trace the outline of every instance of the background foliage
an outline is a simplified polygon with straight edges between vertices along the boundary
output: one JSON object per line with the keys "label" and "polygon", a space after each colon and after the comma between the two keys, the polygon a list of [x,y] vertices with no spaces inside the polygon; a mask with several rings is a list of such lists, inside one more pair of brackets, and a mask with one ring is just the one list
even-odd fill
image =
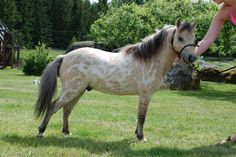
{"label": "background foliage", "polygon": [[24,55],[23,64],[23,72],[27,75],[41,75],[45,67],[52,61],[52,57],[49,56],[49,52],[47,48],[46,50],[45,44],[39,43],[39,45],[34,48],[36,49],[29,51],[25,51],[28,52]]}
{"label": "background foliage", "polygon": [[[36,46],[39,41],[44,43],[50,47],[64,49],[71,43],[72,39],[77,41],[86,40],[94,40],[98,42],[102,42],[106,45],[106,49],[118,48],[127,44],[136,43],[146,36],[150,34],[154,33],[155,29],[160,29],[166,24],[174,24],[177,18],[197,23],[196,35],[198,39],[202,39],[206,33],[213,17],[218,8],[214,3],[200,0],[194,3],[192,0],[112,0],[108,2],[107,0],[98,0],[98,2],[91,3],[90,0],[0,0],[0,17],[10,28],[14,32],[21,47],[32,48]],[[219,37],[208,53],[203,54],[209,56],[236,56],[236,28],[228,21],[224,27]]]}
{"label": "background foliage", "polygon": [[[197,3],[194,3],[189,0],[171,0],[165,1],[159,0],[151,0],[143,5],[132,4],[124,5],[118,8],[110,8],[107,13],[101,16],[91,27],[91,35],[95,40],[105,42],[109,48],[114,48],[123,46],[130,43],[134,43],[139,41],[146,36],[150,34],[154,33],[155,29],[160,29],[166,24],[175,24],[175,20],[179,18],[185,21],[188,21],[197,23],[196,35],[199,40],[203,38],[207,31],[214,15],[218,8],[215,4],[202,1],[198,1]],[[210,50],[206,55],[213,56],[236,56],[235,42],[236,40],[236,28],[229,22],[227,22],[224,27],[218,39]]]}
{"label": "background foliage", "polygon": [[77,38],[79,40],[88,40],[87,35],[91,25],[98,17],[100,12],[105,12],[107,8],[107,0],[101,0],[97,3],[92,3],[88,0],[0,0],[0,17],[6,24],[15,34],[18,42],[21,47],[32,48],[37,45],[39,41],[44,43],[48,46],[56,48],[66,48],[70,42],[73,37]]}

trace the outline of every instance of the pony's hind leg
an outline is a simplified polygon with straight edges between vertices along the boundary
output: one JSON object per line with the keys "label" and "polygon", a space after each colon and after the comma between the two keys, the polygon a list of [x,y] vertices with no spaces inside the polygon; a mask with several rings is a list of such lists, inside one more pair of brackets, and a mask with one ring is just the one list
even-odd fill
{"label": "pony's hind leg", "polygon": [[[80,91],[66,90],[62,90],[61,96],[56,100],[52,103],[51,103],[49,108],[41,124],[38,128],[39,132],[37,136],[40,137],[42,137],[46,129],[48,123],[52,115],[56,113],[60,108],[65,106],[70,105],[70,103],[80,95],[79,92]],[[83,92],[85,90],[84,88]]]}
{"label": "pony's hind leg", "polygon": [[37,136],[39,137],[43,137],[44,135],[44,133],[46,129],[48,123],[51,117],[59,108],[56,107],[56,104],[58,100],[57,98],[55,101],[50,104],[50,107],[47,111],[42,122],[38,128],[39,133],[38,134]]}
{"label": "pony's hind leg", "polygon": [[69,126],[68,118],[77,102],[78,102],[80,98],[84,93],[86,91],[82,91],[84,92],[81,92],[81,94],[73,100],[67,105],[63,106],[63,124],[62,133],[64,133],[66,135],[70,135]]}

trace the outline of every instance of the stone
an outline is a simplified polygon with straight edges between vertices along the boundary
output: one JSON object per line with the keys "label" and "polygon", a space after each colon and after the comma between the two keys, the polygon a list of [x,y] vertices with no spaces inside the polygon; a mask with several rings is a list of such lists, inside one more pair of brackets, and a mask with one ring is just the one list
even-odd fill
{"label": "stone", "polygon": [[200,78],[198,72],[194,66],[194,65],[185,64],[181,63],[174,63],[172,67],[169,70],[166,75],[161,87],[162,89],[164,88],[168,88],[172,90],[198,90],[201,88],[200,85]]}

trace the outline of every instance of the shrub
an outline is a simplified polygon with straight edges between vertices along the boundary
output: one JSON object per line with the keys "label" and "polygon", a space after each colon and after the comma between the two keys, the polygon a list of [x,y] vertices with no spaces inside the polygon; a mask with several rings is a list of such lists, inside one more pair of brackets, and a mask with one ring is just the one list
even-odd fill
{"label": "shrub", "polygon": [[[203,1],[202,0],[195,3],[190,0],[170,0],[166,1],[160,0],[149,0],[148,2],[140,6],[133,4],[128,5],[124,5],[118,8],[110,7],[107,14],[101,15],[99,19],[91,26],[90,33],[91,38],[99,42],[103,42],[109,48],[115,48],[129,44],[135,43],[139,41],[146,36],[150,34],[154,33],[155,29],[160,29],[166,24],[175,24],[175,21],[179,18],[184,21],[195,22],[197,25],[196,31],[196,35],[197,39],[202,39],[206,33],[210,25],[212,19],[218,8],[214,3]],[[236,50],[235,43],[236,37],[235,33],[236,27],[233,27],[231,23],[227,22],[221,32],[214,46],[209,49],[209,53],[205,53],[204,55],[213,56],[236,56]]]}
{"label": "shrub", "polygon": [[52,59],[49,55],[49,51],[46,49],[45,44],[41,43],[39,43],[39,45],[35,47],[35,50],[27,51],[27,52],[24,57],[23,62],[23,72],[27,75],[41,75],[44,69],[47,65]]}
{"label": "shrub", "polygon": [[147,14],[145,9],[133,3],[133,4],[128,5],[124,5],[121,7],[117,9],[118,8],[112,8],[108,11],[106,15],[102,15],[101,18],[96,21],[91,27],[91,32],[90,34],[93,40],[94,38],[96,41],[104,43],[106,47],[106,49],[112,49],[120,47],[125,45],[129,43],[130,44],[134,43],[139,41],[147,35],[154,32],[150,25],[149,18],[146,17]]}

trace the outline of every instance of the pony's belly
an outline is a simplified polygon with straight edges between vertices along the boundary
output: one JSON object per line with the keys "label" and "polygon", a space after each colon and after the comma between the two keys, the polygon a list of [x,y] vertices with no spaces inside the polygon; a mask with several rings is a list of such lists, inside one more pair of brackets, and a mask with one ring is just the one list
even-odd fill
{"label": "pony's belly", "polygon": [[100,80],[98,81],[94,81],[97,83],[93,84],[92,82],[91,86],[93,90],[94,89],[104,93],[118,95],[136,95],[138,94],[137,89],[134,83],[135,82],[122,82],[111,80],[113,81],[104,80]]}
{"label": "pony's belly", "polygon": [[94,88],[94,89],[103,93],[115,95],[137,95],[139,94],[135,91],[127,90],[123,89],[125,90],[112,89],[98,88],[99,89]]}
{"label": "pony's belly", "polygon": [[97,91],[99,91],[103,93],[114,95],[138,95],[138,93],[133,91],[117,91],[106,89],[108,90],[101,89],[97,89]]}

